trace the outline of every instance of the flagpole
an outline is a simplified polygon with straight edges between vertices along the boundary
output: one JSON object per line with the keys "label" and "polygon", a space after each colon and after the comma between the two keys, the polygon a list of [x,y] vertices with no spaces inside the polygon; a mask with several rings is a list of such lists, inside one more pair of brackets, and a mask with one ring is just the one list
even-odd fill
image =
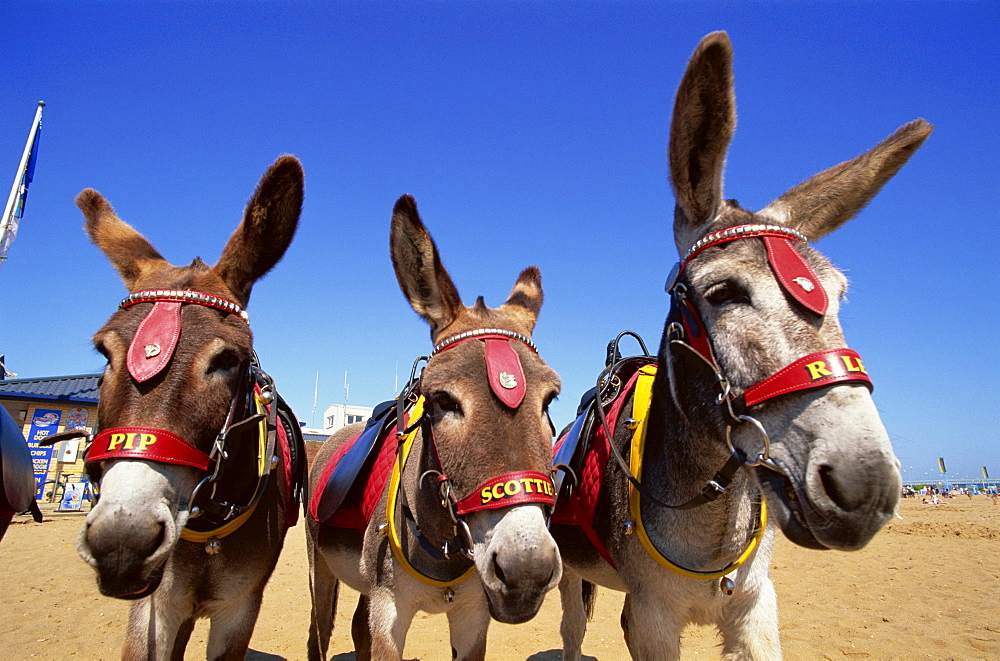
{"label": "flagpole", "polygon": [[12,187],[5,208],[4,213],[0,221],[0,247],[5,246],[6,240],[21,191],[23,180],[42,119],[42,109],[46,105],[44,101],[38,101],[36,112]]}

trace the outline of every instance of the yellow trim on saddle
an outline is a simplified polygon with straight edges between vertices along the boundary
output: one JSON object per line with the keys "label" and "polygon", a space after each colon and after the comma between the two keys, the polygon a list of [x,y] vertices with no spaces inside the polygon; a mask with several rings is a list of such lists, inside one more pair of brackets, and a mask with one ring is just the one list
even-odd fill
{"label": "yellow trim on saddle", "polygon": [[[415,426],[406,436],[398,453],[391,473],[388,491],[386,514],[388,525],[388,538],[394,557],[403,569],[414,578],[425,584],[437,587],[450,587],[467,578],[475,569],[475,564],[458,577],[452,580],[444,581],[431,578],[421,573],[409,563],[403,550],[396,524],[395,515],[397,496],[400,487],[402,471],[420,426]],[[418,421],[423,414],[424,400],[422,395],[414,405],[410,413],[409,421]]]}
{"label": "yellow trim on saddle", "polygon": [[186,541],[201,543],[206,543],[213,538],[220,539],[233,533],[248,520],[255,510],[259,500],[257,496],[259,491],[264,487],[266,470],[271,457],[266,457],[267,451],[267,424],[266,411],[261,400],[256,395],[253,397],[256,413],[265,414],[265,418],[259,422],[258,480],[253,499],[254,503],[247,511],[216,529],[204,532],[192,530],[186,527],[181,530],[181,538]]}
{"label": "yellow trim on saddle", "polygon": [[[661,554],[647,534],[641,518],[640,494],[630,482],[629,487],[629,502],[631,514],[635,522],[636,532],[644,548],[660,565],[679,575],[696,579],[711,579],[720,578],[737,569],[752,555],[764,533],[767,521],[766,502],[761,499],[760,512],[753,535],[745,550],[737,560],[721,570],[706,572],[691,570],[675,564]],[[656,365],[648,365],[639,369],[634,396],[632,417],[638,423],[632,434],[630,461],[630,469],[637,480],[641,482],[641,474],[647,418],[652,399],[652,387],[657,369]]]}

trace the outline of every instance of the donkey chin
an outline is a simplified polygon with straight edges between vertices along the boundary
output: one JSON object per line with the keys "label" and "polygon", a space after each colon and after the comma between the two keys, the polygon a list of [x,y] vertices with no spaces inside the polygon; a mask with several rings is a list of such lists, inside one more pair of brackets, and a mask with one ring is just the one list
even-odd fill
{"label": "donkey chin", "polygon": [[898,460],[892,451],[889,439],[867,391],[859,387],[839,387],[810,403],[805,411],[788,425],[784,433],[776,435],[771,447],[770,457],[781,473],[762,467],[757,468],[756,475],[767,500],[770,514],[787,538],[801,546],[816,549],[856,550],[864,547],[897,511],[902,486]]}
{"label": "donkey chin", "polygon": [[188,518],[187,506],[181,507],[176,493],[189,493],[195,483],[193,474],[189,485],[186,479],[171,484],[164,467],[140,461],[109,462],[101,483],[101,497],[87,517],[78,537],[78,551],[85,562],[95,569],[100,592],[106,596],[129,600],[140,599],[153,593],[159,586],[169,557]]}
{"label": "donkey chin", "polygon": [[562,575],[561,558],[555,542],[548,531],[542,508],[537,505],[522,505],[503,510],[485,511],[469,516],[468,520],[475,544],[475,563],[486,595],[491,616],[498,621],[510,624],[519,624],[532,619],[541,607],[546,593],[558,584]]}

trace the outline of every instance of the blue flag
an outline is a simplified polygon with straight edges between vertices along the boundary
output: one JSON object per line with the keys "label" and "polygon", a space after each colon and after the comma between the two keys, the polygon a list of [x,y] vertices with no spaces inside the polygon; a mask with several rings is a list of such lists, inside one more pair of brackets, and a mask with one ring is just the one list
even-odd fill
{"label": "blue flag", "polygon": [[38,152],[41,132],[41,124],[37,129],[26,169],[21,182],[18,201],[13,214],[17,218],[21,218],[23,214],[29,186],[33,179]]}

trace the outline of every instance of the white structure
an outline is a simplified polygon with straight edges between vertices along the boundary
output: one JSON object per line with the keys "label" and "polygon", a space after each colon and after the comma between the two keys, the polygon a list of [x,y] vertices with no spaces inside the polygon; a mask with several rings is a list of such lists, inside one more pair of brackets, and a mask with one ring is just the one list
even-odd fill
{"label": "white structure", "polygon": [[331,434],[348,425],[365,421],[373,414],[373,408],[346,404],[334,404],[325,409],[323,431],[326,434]]}

